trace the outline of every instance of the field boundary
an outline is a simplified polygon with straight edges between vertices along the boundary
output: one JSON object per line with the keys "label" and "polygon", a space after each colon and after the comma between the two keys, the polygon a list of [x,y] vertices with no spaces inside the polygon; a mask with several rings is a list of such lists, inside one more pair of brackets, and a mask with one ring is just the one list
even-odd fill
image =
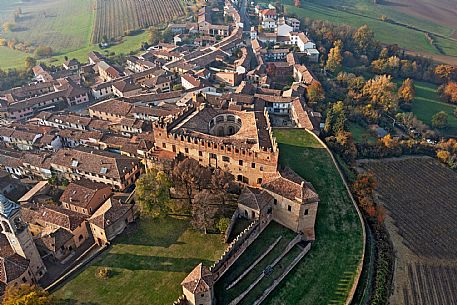
{"label": "field boundary", "polygon": [[362,272],[363,267],[363,263],[365,259],[366,239],[366,232],[364,219],[352,194],[346,180],[333,154],[325,143],[314,133],[306,129],[305,130],[311,135],[323,146],[330,156],[334,165],[336,168],[340,176],[352,202],[355,209],[356,209],[362,230],[363,242],[362,249],[362,255],[359,263],[357,269],[353,284],[346,299],[345,305],[351,304],[355,294]]}

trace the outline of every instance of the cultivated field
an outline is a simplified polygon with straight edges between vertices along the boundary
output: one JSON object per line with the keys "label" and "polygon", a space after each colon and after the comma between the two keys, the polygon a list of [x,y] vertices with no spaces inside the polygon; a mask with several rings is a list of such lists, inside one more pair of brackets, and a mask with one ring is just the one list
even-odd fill
{"label": "cultivated field", "polygon": [[[39,0],[35,1],[17,2],[11,0],[10,4],[0,3],[0,19],[2,23],[8,21],[15,23],[15,30],[1,34],[7,39],[15,39],[20,42],[36,46],[41,45],[49,46],[59,52],[65,52],[81,48],[89,43],[92,32],[94,12],[93,11],[93,0]],[[14,11],[19,8],[23,11],[15,21],[14,20]]]}
{"label": "cultivated field", "polygon": [[[435,1],[420,0],[396,1],[402,4],[396,4],[391,1],[377,1],[382,4],[374,5],[373,1],[365,0],[305,0],[301,1],[302,8],[294,8],[292,0],[283,0],[287,12],[302,17],[326,20],[337,23],[342,23],[357,27],[367,24],[374,30],[376,38],[383,42],[397,44],[406,49],[418,52],[425,55],[436,55],[441,60],[454,62],[457,55],[457,40],[455,36],[455,27],[448,22],[441,21],[438,14],[436,18],[423,18],[409,9],[415,5],[403,4],[407,2],[427,2],[431,5],[435,5]],[[445,3],[449,2],[449,10],[453,10],[450,0],[440,0],[442,11],[446,10]],[[431,44],[425,33],[431,33],[438,48]],[[380,16],[388,16],[389,22],[381,21]],[[432,10],[426,13],[431,16]]]}
{"label": "cultivated field", "polygon": [[96,0],[96,16],[92,42],[95,43],[102,41],[103,37],[110,38],[114,38],[122,36],[129,32],[166,22],[184,14],[183,8],[179,0]]}
{"label": "cultivated field", "polygon": [[386,224],[392,239],[396,253],[396,266],[394,278],[395,287],[391,302],[392,304],[419,305],[439,305],[456,304],[457,298],[457,290],[455,286],[457,263],[457,227],[454,222],[457,217],[457,173],[449,169],[432,158],[424,157],[392,159],[373,161],[361,161],[360,166],[365,170],[371,171],[376,175],[378,183],[377,190],[379,197],[378,202],[384,204],[388,212]]}

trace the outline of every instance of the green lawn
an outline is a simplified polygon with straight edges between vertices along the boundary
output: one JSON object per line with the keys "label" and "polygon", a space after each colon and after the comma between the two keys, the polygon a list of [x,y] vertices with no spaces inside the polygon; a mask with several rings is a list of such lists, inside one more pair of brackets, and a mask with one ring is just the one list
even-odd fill
{"label": "green lawn", "polygon": [[[154,220],[148,218],[139,220],[138,229],[132,233],[125,233],[116,239],[112,246],[74,278],[55,293],[56,297],[75,301],[75,305],[91,304],[104,305],[120,304],[139,305],[149,304],[160,305],[171,305],[182,293],[181,282],[194,267],[201,262],[209,266],[220,257],[226,246],[222,241],[222,235],[206,235],[195,232],[190,227],[188,219],[167,218]],[[114,275],[110,278],[105,280],[97,278],[95,274],[98,266],[106,266],[114,269]]]}
{"label": "green lawn", "polygon": [[316,305],[343,304],[353,283],[356,270],[361,258],[363,247],[362,229],[359,219],[340,177],[328,154],[312,136],[303,130],[293,130],[275,129],[274,134],[279,144],[281,165],[290,167],[303,177],[314,185],[321,199],[318,210],[318,216],[316,228],[316,241],[312,246],[311,250],[284,280],[265,302],[264,304],[309,304]]}
{"label": "green lawn", "polygon": [[360,125],[356,123],[350,122],[349,125],[349,129],[352,134],[353,137],[355,142],[360,143],[366,142],[371,143],[376,142],[376,137],[371,134],[369,129],[361,126]]}
{"label": "green lawn", "polygon": [[442,100],[437,93],[437,86],[433,84],[429,83],[415,81],[416,97],[412,105],[412,112],[416,115],[419,120],[423,121],[427,125],[431,126],[432,117],[436,113],[442,111],[448,113],[449,123],[449,128],[443,131],[446,135],[457,135],[457,118],[453,114],[454,110],[457,106],[450,105],[442,101]]}
{"label": "green lawn", "polygon": [[291,0],[283,0],[287,14],[294,14],[300,17],[307,17],[312,19],[325,20],[335,23],[346,24],[354,27],[358,27],[367,24],[375,33],[376,39],[389,44],[396,44],[409,50],[434,54],[440,54],[437,49],[430,44],[424,33],[418,30],[406,28],[406,27],[381,21],[380,18],[383,14],[396,22],[409,25],[421,30],[431,32],[438,35],[437,42],[448,56],[457,56],[457,41],[452,36],[455,30],[445,26],[400,12],[393,6],[374,5],[373,1],[361,0],[318,0],[307,0],[301,2],[302,8],[296,8]]}

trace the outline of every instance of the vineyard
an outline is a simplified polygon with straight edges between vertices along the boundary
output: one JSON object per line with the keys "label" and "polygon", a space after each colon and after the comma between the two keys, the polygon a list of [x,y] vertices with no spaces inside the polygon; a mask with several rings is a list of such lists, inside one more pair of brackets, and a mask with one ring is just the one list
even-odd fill
{"label": "vineyard", "polygon": [[179,0],[96,0],[96,13],[95,22],[92,39],[93,44],[100,42],[105,38],[116,38],[140,29],[170,21],[177,17],[181,16],[185,13]]}
{"label": "vineyard", "polygon": [[377,161],[362,161],[359,167],[371,172],[376,176],[378,201],[385,206],[388,212],[386,219],[386,224],[392,239],[396,253],[396,269],[394,277],[395,285],[391,303],[409,305],[436,305],[457,304],[457,227],[455,223],[457,216],[457,173],[446,167],[434,159],[426,157],[416,158],[388,159]]}

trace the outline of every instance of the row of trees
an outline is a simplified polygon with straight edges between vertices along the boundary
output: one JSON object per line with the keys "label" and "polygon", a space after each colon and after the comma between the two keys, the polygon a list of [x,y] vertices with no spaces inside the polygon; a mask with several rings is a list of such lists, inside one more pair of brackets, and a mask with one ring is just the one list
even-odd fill
{"label": "row of trees", "polygon": [[217,221],[226,222],[223,216],[226,204],[230,199],[229,191],[234,190],[233,176],[225,171],[218,169],[213,169],[202,166],[196,160],[188,158],[174,165],[172,170],[168,172],[157,170],[152,170],[143,176],[137,181],[136,188],[137,201],[142,213],[153,217],[158,217],[166,215],[171,212],[178,213],[183,213],[192,215],[192,224],[195,228],[206,232],[210,229],[215,227]]}

